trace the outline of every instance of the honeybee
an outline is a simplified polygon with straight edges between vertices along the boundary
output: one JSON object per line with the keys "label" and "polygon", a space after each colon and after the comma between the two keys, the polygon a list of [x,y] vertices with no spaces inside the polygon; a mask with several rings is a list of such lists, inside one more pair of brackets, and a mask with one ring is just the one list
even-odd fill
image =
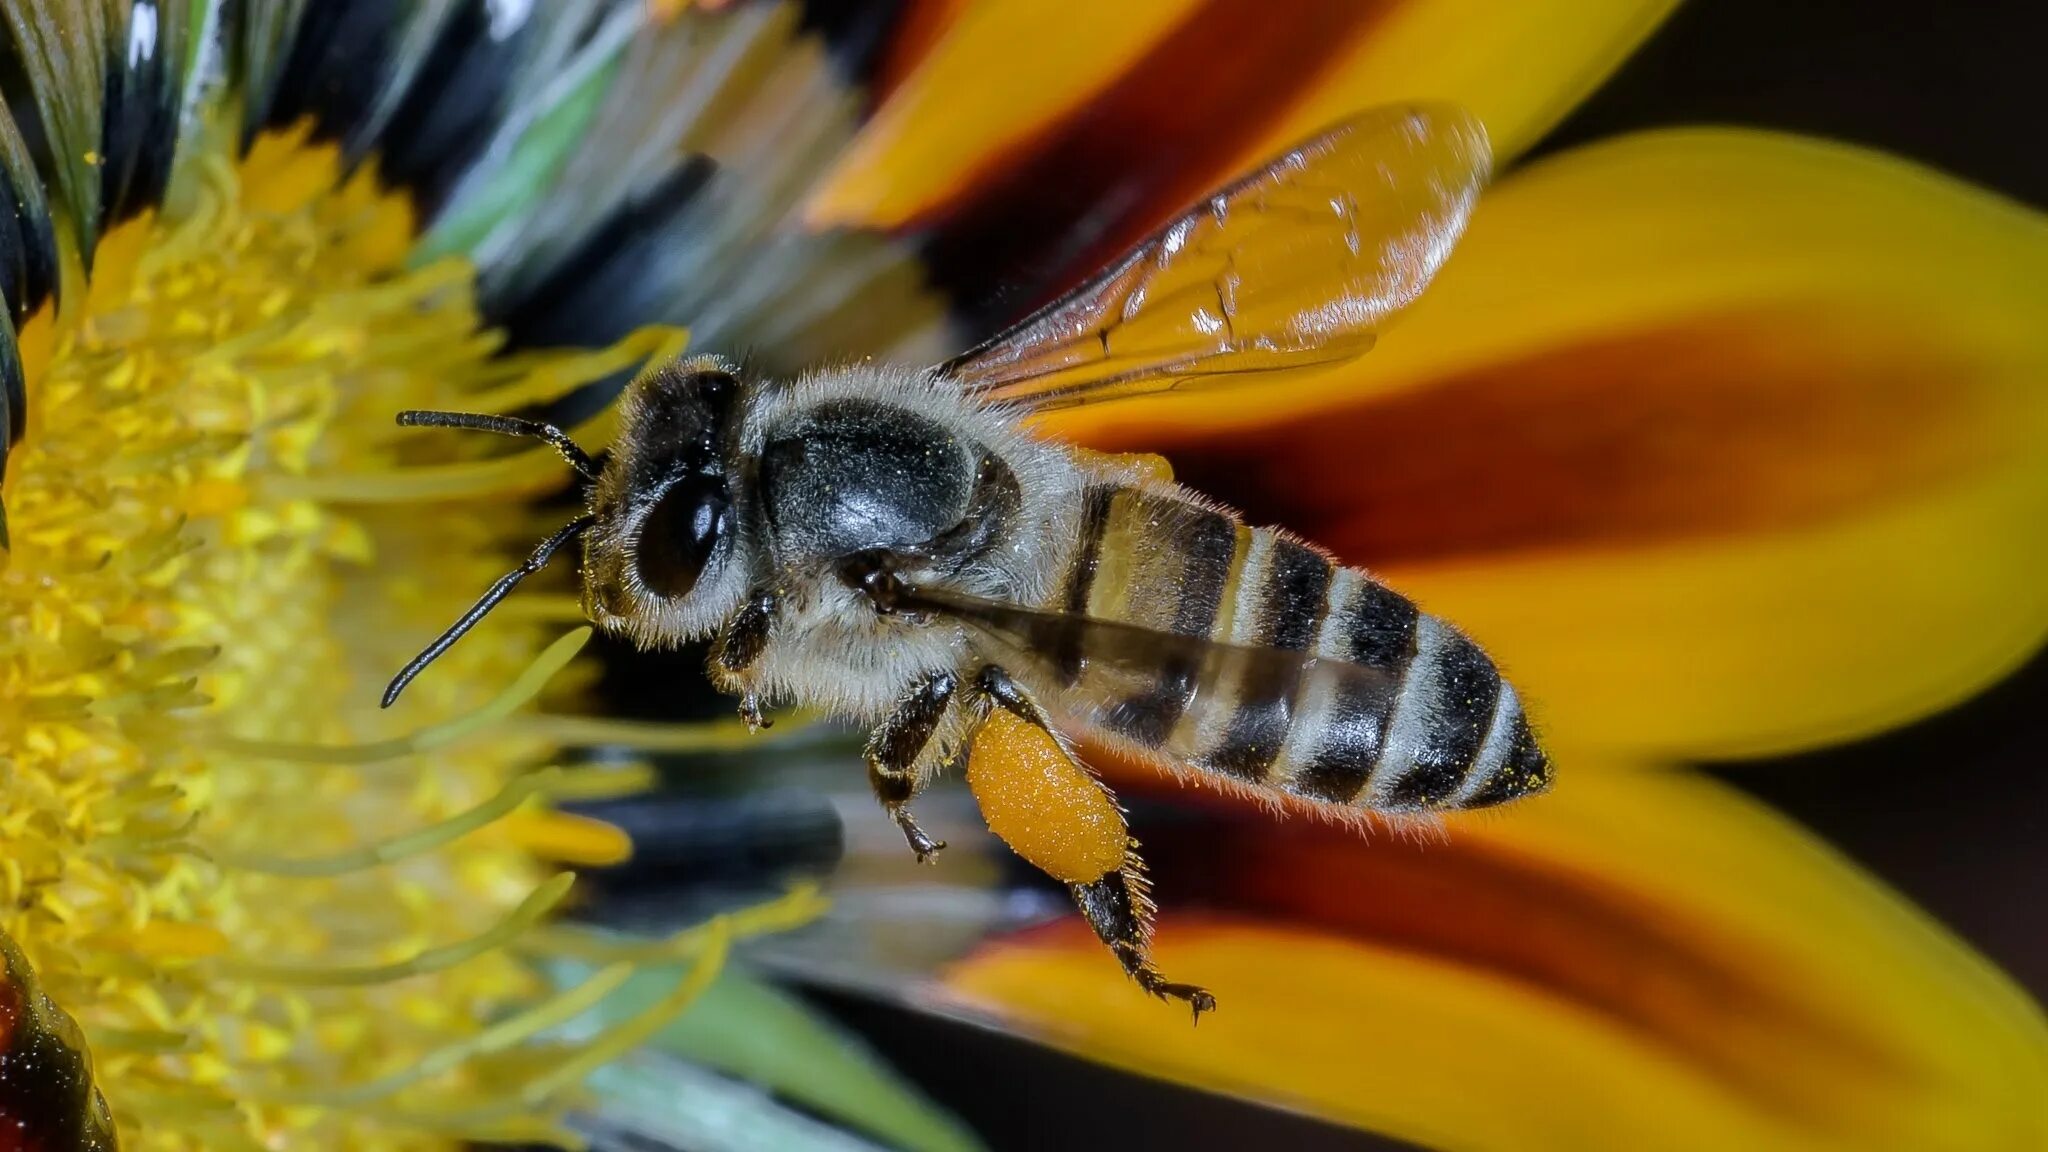
{"label": "honeybee", "polygon": [[1075,757],[1070,740],[1087,740],[1183,774],[1345,811],[1424,813],[1496,805],[1546,788],[1552,774],[1514,691],[1473,641],[1373,578],[1278,528],[1254,527],[1134,458],[1090,454],[1038,436],[1025,422],[1037,413],[1199,384],[1275,385],[1366,352],[1384,323],[1421,293],[1457,240],[1490,169],[1482,125],[1455,107],[1406,107],[1369,112],[1318,135],[1201,202],[1091,279],[993,339],[933,368],[833,367],[785,381],[751,378],[718,357],[687,358],[635,381],[622,398],[622,429],[602,466],[554,426],[498,416],[407,411],[399,423],[475,429],[548,440],[589,481],[586,512],[550,537],[395,678],[384,702],[569,541],[583,540],[583,606],[594,623],[649,648],[715,636],[708,672],[758,727],[764,703],[799,702],[872,727],[864,755],[874,793],[921,861],[942,849],[913,819],[912,801],[942,767],[962,762],[990,826],[1024,857],[1065,883],[1088,922],[1144,991],[1188,1002],[1197,1018],[1216,1003],[1201,987],[1167,981],[1149,960],[1153,914],[1142,864],[1112,797]]}

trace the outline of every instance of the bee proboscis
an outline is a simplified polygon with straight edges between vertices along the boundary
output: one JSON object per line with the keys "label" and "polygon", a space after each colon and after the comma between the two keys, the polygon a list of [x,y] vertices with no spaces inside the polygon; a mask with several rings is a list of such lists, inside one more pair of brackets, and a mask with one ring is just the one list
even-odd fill
{"label": "bee proboscis", "polygon": [[[1449,254],[1487,177],[1490,153],[1479,121],[1455,107],[1380,109],[1336,126],[1200,203],[1084,284],[989,341],[937,367],[836,366],[788,380],[754,379],[718,357],[686,358],[634,381],[622,399],[621,432],[601,465],[553,426],[499,416],[411,411],[400,421],[546,438],[590,481],[585,512],[546,541],[394,680],[384,702],[558,549],[581,538],[584,609],[596,624],[650,647],[715,636],[709,674],[757,725],[765,702],[797,701],[871,726],[866,758],[873,790],[921,860],[943,848],[918,827],[910,805],[937,771],[964,758],[989,821],[1022,855],[1066,884],[1087,920],[1144,990],[1211,1009],[1209,992],[1166,980],[1150,962],[1151,908],[1142,865],[1115,806],[1069,744],[1086,739],[1174,771],[1347,811],[1422,813],[1494,805],[1546,788],[1551,772],[1514,692],[1474,642],[1378,581],[1280,529],[1254,527],[1133,458],[1089,454],[1034,434],[1025,423],[1035,413],[1199,384],[1274,385],[1366,352],[1387,320],[1417,297]],[[996,805],[1056,808],[1074,825],[1048,837]],[[1003,755],[975,740],[991,727],[1005,732]],[[1033,764],[1024,786],[1005,786],[1012,762]]]}

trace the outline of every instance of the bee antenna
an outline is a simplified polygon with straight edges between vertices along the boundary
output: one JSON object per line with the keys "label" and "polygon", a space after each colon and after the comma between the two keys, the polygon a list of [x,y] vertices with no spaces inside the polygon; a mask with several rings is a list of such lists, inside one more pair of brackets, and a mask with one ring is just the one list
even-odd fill
{"label": "bee antenna", "polygon": [[570,522],[543,541],[524,562],[494,583],[474,605],[398,673],[388,686],[382,698],[382,707],[390,708],[414,678],[470,630],[527,577],[541,571],[562,546],[579,537],[593,525],[594,516],[584,515]]}
{"label": "bee antenna", "polygon": [[509,436],[540,439],[552,445],[579,474],[588,479],[597,480],[599,471],[593,459],[565,431],[553,424],[515,417],[433,410],[404,410],[397,415],[397,424],[408,427],[444,427],[483,431]]}

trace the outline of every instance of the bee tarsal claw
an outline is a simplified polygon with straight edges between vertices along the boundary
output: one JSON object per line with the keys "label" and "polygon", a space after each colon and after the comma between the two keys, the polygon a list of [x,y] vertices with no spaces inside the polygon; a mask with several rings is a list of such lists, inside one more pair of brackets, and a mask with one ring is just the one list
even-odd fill
{"label": "bee tarsal claw", "polygon": [[1181,1000],[1190,1005],[1194,1020],[1198,1023],[1202,1013],[1214,1011],[1217,1005],[1214,995],[1197,985],[1169,982],[1151,972],[1146,972],[1138,976],[1138,981],[1145,991],[1162,1000]]}
{"label": "bee tarsal claw", "polygon": [[741,699],[738,709],[738,714],[751,732],[757,732],[772,728],[774,721],[764,715],[759,697],[749,693]]}
{"label": "bee tarsal claw", "polygon": [[891,814],[905,835],[907,841],[919,864],[935,864],[939,853],[947,847],[946,841],[932,839],[907,812],[899,809]]}

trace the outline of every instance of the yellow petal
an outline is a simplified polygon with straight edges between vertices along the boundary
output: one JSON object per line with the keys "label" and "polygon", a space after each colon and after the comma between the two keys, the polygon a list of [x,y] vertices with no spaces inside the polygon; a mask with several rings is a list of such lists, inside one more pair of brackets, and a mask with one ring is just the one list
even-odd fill
{"label": "yellow petal", "polygon": [[1673,756],[1737,755],[1802,747],[1871,732],[1953,703],[2014,667],[2048,631],[2048,377],[2048,221],[1900,161],[1840,146],[1749,132],[1692,130],[1637,136],[1568,154],[1511,176],[1488,197],[1439,281],[1363,361],[1288,386],[1181,396],[1076,413],[1053,424],[1098,446],[1166,450],[1183,480],[1297,529],[1380,573],[1480,639],[1519,682],[1554,746]]}
{"label": "yellow petal", "polygon": [[926,56],[900,82],[811,201],[808,214],[813,223],[898,227],[954,191],[972,174],[1049,124],[1071,115],[1141,57],[1163,36],[1202,5],[1202,0],[1151,0],[1067,6],[1051,19],[1043,5],[1027,0],[982,0],[952,18]]}
{"label": "yellow petal", "polygon": [[1385,5],[1371,30],[1325,68],[1324,78],[1240,158],[1245,168],[1358,109],[1421,99],[1449,100],[1468,107],[1485,122],[1499,160],[1520,155],[1596,89],[1677,8],[1676,0],[1581,0],[1567,8],[1524,0],[1431,0]]}
{"label": "yellow petal", "polygon": [[[1032,0],[984,0],[972,5],[919,12],[904,34],[932,44],[900,79],[890,77],[885,104],[808,205],[812,224],[898,228],[919,221],[1057,151],[1065,168],[1096,162],[1172,173],[1156,188],[1113,181],[1107,211],[1143,217],[1134,226],[1147,227],[1204,192],[1340,119],[1380,104],[1430,98],[1464,103],[1480,113],[1505,154],[1524,149],[1605,78],[1675,5],[1675,0],[1590,0],[1565,10],[1524,0],[1410,0],[1392,5],[1326,0],[1293,4],[1281,18],[1261,0],[1139,0],[1065,6],[1054,17]],[[1136,191],[1157,201],[1133,205]]]}
{"label": "yellow petal", "polygon": [[[2038,1008],[1989,965],[1779,816],[1703,776],[1616,769],[1562,776],[1558,793],[1495,818],[1453,827],[1447,844],[1364,843],[1345,830],[1305,822],[1246,824],[1177,850],[1154,851],[1153,876],[1164,901],[1156,958],[1163,972],[1214,990],[1220,1007],[1198,1027],[1137,993],[1078,923],[990,945],[947,974],[953,1001],[1091,1058],[1202,1087],[1266,1100],[1435,1147],[1470,1149],[2039,1149],[2048,1138],[2048,1029]],[[1208,916],[1177,913],[1171,902],[1192,875],[1209,876]]]}
{"label": "yellow petal", "polygon": [[1962,700],[2009,672],[2039,648],[2048,625],[2048,541],[2037,529],[2048,522],[2048,497],[2038,475],[1930,497],[1903,507],[1804,533],[1607,554],[1449,565],[1392,576],[1481,636],[1538,702],[1554,744],[1660,748],[1700,757],[1734,757],[1830,744],[1902,724]]}
{"label": "yellow petal", "polygon": [[619,865],[632,857],[632,843],[626,833],[614,826],[597,819],[573,813],[530,808],[512,814],[499,822],[498,827],[505,832],[523,849],[539,857],[560,863],[589,867]]}

